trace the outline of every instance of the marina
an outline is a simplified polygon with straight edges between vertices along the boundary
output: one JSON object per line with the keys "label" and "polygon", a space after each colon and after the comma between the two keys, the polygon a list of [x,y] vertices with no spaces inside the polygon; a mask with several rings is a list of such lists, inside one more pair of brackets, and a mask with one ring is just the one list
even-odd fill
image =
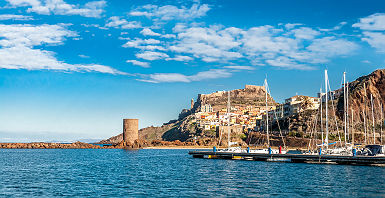
{"label": "marina", "polygon": [[218,159],[241,160],[259,161],[276,162],[306,163],[312,163],[335,164],[363,165],[385,165],[385,156],[353,156],[353,153],[351,156],[345,155],[323,155],[301,154],[271,154],[259,153],[237,152],[225,152],[203,151],[190,151],[188,154],[195,158]]}

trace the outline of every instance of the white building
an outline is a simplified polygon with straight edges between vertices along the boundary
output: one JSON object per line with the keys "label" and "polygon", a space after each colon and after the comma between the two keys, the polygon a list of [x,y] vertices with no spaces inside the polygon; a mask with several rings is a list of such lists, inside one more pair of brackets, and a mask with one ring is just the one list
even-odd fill
{"label": "white building", "polygon": [[206,104],[202,106],[201,107],[201,112],[207,112],[205,113],[212,112],[213,112],[213,109],[211,105],[210,104]]}

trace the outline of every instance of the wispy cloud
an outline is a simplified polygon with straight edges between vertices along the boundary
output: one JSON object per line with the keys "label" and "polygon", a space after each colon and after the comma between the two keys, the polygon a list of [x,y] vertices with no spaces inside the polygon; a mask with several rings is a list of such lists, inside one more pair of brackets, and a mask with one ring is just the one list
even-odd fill
{"label": "wispy cloud", "polygon": [[166,54],[161,52],[148,51],[146,51],[142,53],[138,53],[134,55],[138,58],[139,58],[151,61],[156,60],[164,59],[170,57]]}
{"label": "wispy cloud", "polygon": [[22,21],[29,20],[33,20],[33,17],[31,16],[20,15],[10,14],[1,14],[0,16],[0,20],[24,20]]}
{"label": "wispy cloud", "polygon": [[18,7],[28,7],[27,12],[32,12],[44,15],[49,15],[53,14],[58,15],[78,15],[86,17],[92,17],[99,18],[104,11],[104,7],[106,6],[106,1],[92,1],[87,3],[83,6],[76,5],[67,3],[62,0],[48,0],[44,1],[40,0],[6,0],[11,6]]}
{"label": "wispy cloud", "polygon": [[172,58],[166,58],[165,60],[169,61],[172,60],[176,61],[180,61],[184,62],[193,60],[193,58],[189,56],[178,55]]}
{"label": "wispy cloud", "polygon": [[353,24],[352,27],[360,28],[362,30],[372,30],[370,31],[377,30],[384,31],[385,29],[385,14],[383,13],[377,13],[360,19],[358,23]]}
{"label": "wispy cloud", "polygon": [[255,70],[255,67],[249,66],[225,66],[223,67],[229,69],[244,70]]}
{"label": "wispy cloud", "polygon": [[156,21],[182,20],[192,20],[196,18],[199,18],[206,15],[206,14],[210,9],[209,5],[205,4],[199,5],[201,4],[193,4],[190,9],[183,6],[179,8],[177,6],[169,5],[162,6],[152,5],[148,4],[150,5],[145,5],[137,8],[129,13],[132,16],[143,16],[154,19]]}
{"label": "wispy cloud", "polygon": [[47,70],[85,72],[97,72],[115,74],[125,74],[125,73],[104,65],[94,64],[70,64],[57,60],[54,52],[37,48],[46,45],[62,45],[67,37],[74,37],[78,35],[74,32],[70,31],[66,29],[66,26],[58,25],[0,25],[0,50],[0,68],[13,69],[42,70]]}
{"label": "wispy cloud", "polygon": [[137,79],[140,81],[155,83],[159,83],[166,82],[170,83],[173,82],[188,82],[206,80],[210,79],[225,78],[229,77],[232,75],[229,71],[222,69],[211,69],[211,70],[199,72],[193,75],[186,75],[178,73],[157,73],[148,75],[144,75],[144,79]]}
{"label": "wispy cloud", "polygon": [[380,32],[373,32],[365,31],[364,33],[363,31],[363,36],[362,40],[368,42],[368,44],[372,46],[374,49],[375,47],[377,51],[381,53],[385,53],[385,34]]}
{"label": "wispy cloud", "polygon": [[362,30],[362,41],[364,41],[381,53],[385,53],[385,13],[377,13],[360,19],[358,23],[353,24],[352,27],[354,27],[358,28]]}
{"label": "wispy cloud", "polygon": [[111,27],[125,29],[129,29],[142,28],[142,26],[140,22],[136,21],[128,21],[117,16],[112,16],[107,20],[106,27]]}
{"label": "wispy cloud", "polygon": [[128,60],[125,62],[129,63],[133,63],[131,64],[145,68],[149,68],[150,66],[148,62],[143,62],[135,60]]}
{"label": "wispy cloud", "polygon": [[81,58],[91,58],[89,56],[81,54],[77,55]]}
{"label": "wispy cloud", "polygon": [[145,36],[161,36],[161,34],[153,32],[150,28],[145,28],[141,31],[140,32],[141,34]]}

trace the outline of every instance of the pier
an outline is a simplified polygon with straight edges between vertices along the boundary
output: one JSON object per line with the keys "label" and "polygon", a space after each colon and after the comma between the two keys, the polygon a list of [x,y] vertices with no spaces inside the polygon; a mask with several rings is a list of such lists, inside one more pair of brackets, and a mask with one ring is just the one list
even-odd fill
{"label": "pier", "polygon": [[363,165],[385,165],[385,156],[358,156],[336,155],[319,155],[297,154],[270,154],[248,153],[223,152],[203,151],[190,151],[188,155],[191,155],[195,158],[218,159],[243,160],[257,161],[280,162],[303,163],[312,163],[335,164],[340,164]]}

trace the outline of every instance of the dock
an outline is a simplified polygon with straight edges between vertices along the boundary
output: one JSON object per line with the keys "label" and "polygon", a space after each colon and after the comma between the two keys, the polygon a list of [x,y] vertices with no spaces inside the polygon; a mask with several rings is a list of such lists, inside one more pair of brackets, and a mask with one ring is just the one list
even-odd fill
{"label": "dock", "polygon": [[362,165],[385,165],[385,156],[367,156],[329,155],[320,155],[298,154],[270,154],[248,153],[220,152],[206,151],[190,151],[188,155],[191,155],[195,158],[218,159],[242,160],[257,161],[278,162],[301,163],[312,163],[335,164],[339,164]]}

